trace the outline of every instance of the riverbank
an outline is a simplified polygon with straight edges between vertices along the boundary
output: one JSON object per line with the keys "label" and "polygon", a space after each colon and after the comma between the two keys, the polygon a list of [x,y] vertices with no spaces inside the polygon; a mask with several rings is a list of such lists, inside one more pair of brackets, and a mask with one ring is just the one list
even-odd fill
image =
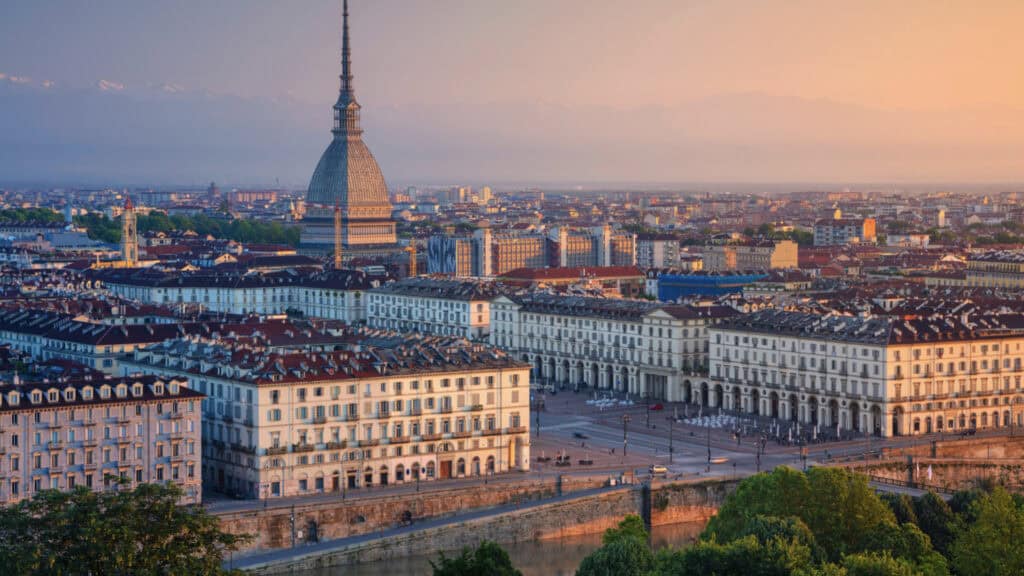
{"label": "riverbank", "polygon": [[466,546],[474,546],[484,539],[496,541],[504,545],[601,533],[629,514],[638,514],[651,526],[690,522],[705,523],[735,486],[735,481],[704,481],[602,487],[543,500],[476,511],[454,517],[429,520],[418,525],[402,527],[376,534],[367,534],[252,555],[232,562],[233,566],[266,576],[321,569],[405,557],[422,556],[444,550],[454,551]]}

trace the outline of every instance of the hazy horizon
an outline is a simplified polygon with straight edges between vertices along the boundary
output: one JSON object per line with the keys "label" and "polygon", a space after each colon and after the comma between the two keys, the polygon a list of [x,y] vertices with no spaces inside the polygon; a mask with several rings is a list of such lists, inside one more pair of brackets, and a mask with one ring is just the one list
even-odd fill
{"label": "hazy horizon", "polygon": [[[355,84],[367,139],[389,183],[507,183],[713,185],[770,183],[898,186],[921,183],[1016,183],[1024,181],[1024,80],[1019,73],[1024,43],[1014,24],[1024,20],[1024,4],[1012,2],[810,2],[693,2],[650,0],[631,3],[572,0],[515,2],[351,0]],[[0,34],[0,181],[133,185],[217,182],[304,187],[329,137],[330,108],[337,94],[341,0],[294,3],[236,0],[147,4],[125,0],[32,2],[16,0],[6,4]]]}

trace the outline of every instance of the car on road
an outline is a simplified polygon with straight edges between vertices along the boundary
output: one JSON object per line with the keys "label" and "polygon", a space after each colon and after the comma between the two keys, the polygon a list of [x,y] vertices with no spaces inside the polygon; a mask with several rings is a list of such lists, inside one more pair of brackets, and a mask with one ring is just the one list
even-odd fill
{"label": "car on road", "polygon": [[656,411],[660,411],[664,409],[664,405],[660,403],[656,403],[658,404],[654,404],[649,407],[649,410]]}
{"label": "car on road", "polygon": [[575,431],[573,434],[574,437],[578,439],[589,439],[588,435],[580,431]]}
{"label": "car on road", "polygon": [[652,464],[649,468],[649,473],[652,475],[665,475],[668,473],[668,469],[663,465],[656,464]]}

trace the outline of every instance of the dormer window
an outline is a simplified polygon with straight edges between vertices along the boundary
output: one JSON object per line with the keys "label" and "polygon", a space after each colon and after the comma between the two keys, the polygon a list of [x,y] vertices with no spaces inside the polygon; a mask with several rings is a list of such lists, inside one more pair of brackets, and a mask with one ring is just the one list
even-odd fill
{"label": "dormer window", "polygon": [[91,400],[93,396],[93,391],[92,387],[86,387],[82,389],[82,395],[84,400]]}
{"label": "dormer window", "polygon": [[49,403],[55,403],[59,401],[59,392],[56,390],[49,390],[47,395]]}
{"label": "dormer window", "polygon": [[42,400],[42,395],[40,391],[36,390],[34,390],[31,395],[31,401],[33,404],[37,404],[41,402]]}
{"label": "dormer window", "polygon": [[106,399],[110,397],[110,387],[105,385],[100,388],[100,396],[102,399]]}
{"label": "dormer window", "polygon": [[153,388],[154,394],[159,395],[163,395],[164,389],[163,383],[159,382],[158,382],[153,385]]}
{"label": "dormer window", "polygon": [[171,382],[169,385],[169,393],[173,395],[177,395],[179,393],[180,385],[176,382]]}
{"label": "dormer window", "polygon": [[132,387],[132,395],[139,398],[143,393],[143,387],[141,383],[135,383]]}
{"label": "dormer window", "polygon": [[20,400],[20,393],[15,391],[11,391],[8,396],[8,403],[15,406],[19,404]]}
{"label": "dormer window", "polygon": [[76,399],[76,392],[74,388],[67,388],[64,392],[65,401],[72,402]]}

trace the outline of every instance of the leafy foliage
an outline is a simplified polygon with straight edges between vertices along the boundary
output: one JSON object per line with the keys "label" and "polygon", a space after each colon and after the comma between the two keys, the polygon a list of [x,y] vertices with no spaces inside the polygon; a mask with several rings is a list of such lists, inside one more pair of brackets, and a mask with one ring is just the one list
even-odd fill
{"label": "leafy foliage", "polygon": [[64,222],[65,218],[62,214],[47,208],[17,208],[0,210],[0,222],[37,222],[60,223]]}
{"label": "leafy foliage", "polygon": [[96,493],[83,486],[69,492],[51,490],[38,493],[31,500],[0,510],[0,566],[4,566],[5,573],[24,575],[123,575],[152,576],[172,574],[217,575],[226,573],[221,567],[224,553],[235,549],[248,538],[221,532],[218,520],[199,506],[178,506],[182,490],[174,485],[143,484],[132,490]]}
{"label": "leafy foliage", "polygon": [[1024,549],[1020,546],[1024,533],[1024,512],[1005,489],[997,487],[989,494],[983,494],[974,501],[976,520],[960,533],[952,545],[950,552],[952,563],[957,573],[963,575],[983,574],[993,576],[1004,576],[1024,574]]}
{"label": "leafy foliage", "polygon": [[[286,226],[277,222],[262,222],[239,219],[228,219],[212,218],[203,214],[170,216],[162,212],[152,212],[147,215],[139,215],[137,221],[139,232],[169,232],[175,230],[191,230],[202,236],[210,236],[244,242],[287,244],[291,246],[297,246],[302,232],[298,226]],[[90,238],[112,243],[119,243],[121,234],[121,220],[112,220],[101,214],[88,214],[75,217],[75,223],[86,228]]]}
{"label": "leafy foliage", "polygon": [[647,576],[654,565],[654,556],[646,542],[631,536],[627,536],[616,539],[610,543],[603,546],[585,558],[576,572],[576,576]]}
{"label": "leafy foliage", "polygon": [[646,542],[649,536],[644,526],[643,519],[638,515],[631,514],[626,516],[619,524],[616,528],[610,528],[606,530],[602,537],[602,543],[606,545],[624,538],[636,538],[642,541]]}
{"label": "leafy foliage", "polygon": [[485,540],[474,550],[467,547],[462,550],[459,556],[448,558],[442,552],[436,563],[431,561],[434,576],[521,576],[521,572],[514,568],[506,551],[494,542]]}

